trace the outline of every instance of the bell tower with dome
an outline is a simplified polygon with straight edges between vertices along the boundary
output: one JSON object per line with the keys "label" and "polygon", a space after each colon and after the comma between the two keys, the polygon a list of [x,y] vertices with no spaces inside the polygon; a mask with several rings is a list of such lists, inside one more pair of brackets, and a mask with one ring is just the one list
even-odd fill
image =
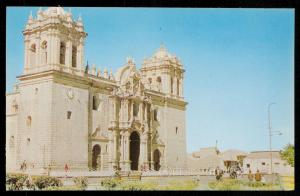
{"label": "bell tower with dome", "polygon": [[24,31],[23,32],[25,46],[24,59],[24,74],[30,74],[45,70],[46,69],[53,66],[62,65],[79,70],[82,68],[84,57],[84,40],[87,35],[84,31],[83,24],[80,16],[77,21],[73,20],[71,12],[67,12],[61,7],[51,7],[44,11],[40,8],[37,13],[37,17],[35,19],[30,12],[30,14]]}
{"label": "bell tower with dome", "polygon": [[183,99],[183,78],[185,70],[184,71],[183,66],[179,59],[175,56],[170,54],[167,50],[162,43],[160,47],[153,56],[149,58],[144,60],[141,70],[142,74],[149,89],[158,91],[166,94],[167,96],[178,99]]}

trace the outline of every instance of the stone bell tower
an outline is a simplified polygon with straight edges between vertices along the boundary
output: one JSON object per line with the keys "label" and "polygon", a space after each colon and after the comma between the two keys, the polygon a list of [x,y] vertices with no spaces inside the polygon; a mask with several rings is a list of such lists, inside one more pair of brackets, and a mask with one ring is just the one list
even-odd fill
{"label": "stone bell tower", "polygon": [[183,78],[185,70],[184,71],[183,66],[178,58],[168,53],[167,49],[162,44],[159,49],[155,53],[152,57],[144,60],[141,70],[143,77],[145,81],[144,81],[147,85],[148,89],[158,91],[164,93],[169,97],[180,99],[183,100]]}
{"label": "stone bell tower", "polygon": [[24,31],[23,31],[25,47],[24,56],[24,74],[29,74],[39,72],[51,68],[56,65],[63,65],[75,69],[81,69],[83,64],[84,52],[84,40],[87,35],[84,31],[83,24],[80,16],[77,21],[73,20],[71,12],[66,12],[62,7],[51,7],[44,11],[41,9],[37,12],[37,16],[35,19],[30,12],[30,14]]}

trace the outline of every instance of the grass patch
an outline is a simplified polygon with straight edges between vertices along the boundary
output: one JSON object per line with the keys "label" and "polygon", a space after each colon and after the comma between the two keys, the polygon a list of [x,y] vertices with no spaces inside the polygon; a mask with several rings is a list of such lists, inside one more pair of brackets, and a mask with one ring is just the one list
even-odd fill
{"label": "grass patch", "polygon": [[240,190],[241,188],[242,182],[238,180],[232,179],[222,179],[224,180],[213,182],[209,182],[208,184],[209,188],[213,189],[214,190]]}
{"label": "grass patch", "polygon": [[223,180],[215,182],[210,182],[209,184],[209,188],[211,188],[213,190],[281,190],[280,186],[276,184],[269,183],[255,182],[244,181],[233,179],[223,179]]}
{"label": "grass patch", "polygon": [[281,179],[282,179],[282,183],[284,190],[294,190],[295,188],[294,176],[282,176]]}
{"label": "grass patch", "polygon": [[193,180],[166,180],[165,182],[161,183],[157,180],[147,180],[143,181],[135,180],[129,181],[131,180],[121,180],[117,178],[110,178],[106,179],[101,182],[101,186],[106,190],[130,190],[134,191],[151,190],[195,190],[195,188],[199,185],[197,181]]}

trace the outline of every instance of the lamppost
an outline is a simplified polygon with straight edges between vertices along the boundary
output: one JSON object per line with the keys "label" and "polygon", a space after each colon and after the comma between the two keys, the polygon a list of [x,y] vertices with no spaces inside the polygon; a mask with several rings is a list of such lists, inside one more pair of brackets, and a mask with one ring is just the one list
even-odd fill
{"label": "lamppost", "polygon": [[269,103],[268,108],[268,112],[269,128],[269,139],[270,155],[270,171],[272,178],[272,184],[273,182],[273,170],[272,155],[272,136],[275,135],[282,135],[282,133],[278,131],[272,131],[271,121],[270,110],[270,106],[276,103]]}

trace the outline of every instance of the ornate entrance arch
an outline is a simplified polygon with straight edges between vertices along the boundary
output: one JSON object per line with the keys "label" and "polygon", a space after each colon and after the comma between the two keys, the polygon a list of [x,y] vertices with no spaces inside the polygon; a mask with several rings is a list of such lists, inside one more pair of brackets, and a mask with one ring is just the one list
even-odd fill
{"label": "ornate entrance arch", "polygon": [[161,167],[160,162],[161,153],[160,152],[157,148],[154,152],[153,156],[154,156],[153,160],[154,158],[154,170],[159,171],[160,167]]}
{"label": "ornate entrance arch", "polygon": [[93,146],[92,153],[92,168],[93,170],[97,170],[97,168],[99,168],[98,162],[99,162],[98,158],[101,152],[101,147],[97,144]]}
{"label": "ornate entrance arch", "polygon": [[140,138],[139,134],[135,131],[131,133],[130,138],[130,156],[131,166],[131,170],[138,170],[139,159],[140,151]]}

